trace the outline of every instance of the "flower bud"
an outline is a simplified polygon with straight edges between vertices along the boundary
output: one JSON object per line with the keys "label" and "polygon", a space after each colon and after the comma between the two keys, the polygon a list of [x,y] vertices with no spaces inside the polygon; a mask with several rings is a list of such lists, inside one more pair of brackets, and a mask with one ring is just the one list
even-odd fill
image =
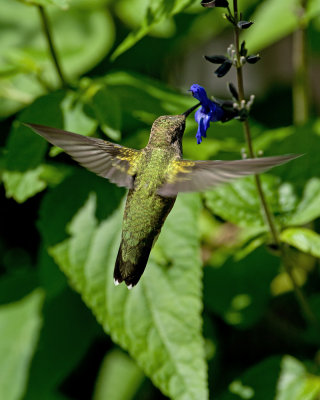
{"label": "flower bud", "polygon": [[247,53],[247,50],[245,46],[245,41],[242,41],[240,49],[240,55],[246,57]]}
{"label": "flower bud", "polygon": [[241,29],[247,29],[254,23],[251,21],[239,21],[237,24],[238,28]]}
{"label": "flower bud", "polygon": [[225,76],[228,72],[230,69],[232,65],[232,63],[228,58],[218,69],[213,72],[219,77],[219,78]]}
{"label": "flower bud", "polygon": [[254,64],[259,61],[261,57],[258,55],[251,55],[247,57],[246,56],[246,61],[250,64]]}
{"label": "flower bud", "polygon": [[208,56],[204,55],[205,59],[210,62],[216,64],[223,64],[228,58],[222,55],[218,55]]}
{"label": "flower bud", "polygon": [[228,84],[228,88],[232,96],[235,100],[239,100],[239,96],[237,91],[234,85],[232,84],[234,83],[229,82]]}

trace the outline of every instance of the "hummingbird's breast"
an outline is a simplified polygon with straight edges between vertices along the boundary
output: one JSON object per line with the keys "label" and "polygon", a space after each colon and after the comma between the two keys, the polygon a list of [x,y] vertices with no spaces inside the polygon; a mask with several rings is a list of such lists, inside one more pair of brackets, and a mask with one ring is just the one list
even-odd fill
{"label": "hummingbird's breast", "polygon": [[160,232],[162,226],[168,214],[171,210],[175,202],[175,198],[166,198],[158,195],[157,190],[163,184],[168,166],[172,158],[171,154],[162,149],[144,149],[141,159],[140,166],[137,171],[133,189],[129,190],[124,213],[122,240],[124,251],[123,257],[128,257],[133,262],[138,262],[139,254],[139,248],[141,249],[145,246],[152,246],[154,240]]}

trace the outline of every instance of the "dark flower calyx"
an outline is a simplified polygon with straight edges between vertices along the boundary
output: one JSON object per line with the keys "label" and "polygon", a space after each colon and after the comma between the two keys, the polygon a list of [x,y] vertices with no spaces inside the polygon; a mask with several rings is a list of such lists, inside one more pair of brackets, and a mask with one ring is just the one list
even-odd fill
{"label": "dark flower calyx", "polygon": [[237,91],[234,85],[230,82],[229,84],[228,82],[228,88],[233,98],[238,101],[239,100],[239,96]]}
{"label": "dark flower calyx", "polygon": [[242,41],[240,49],[240,55],[246,57],[247,53],[247,50],[245,46],[245,41]]}
{"label": "dark flower calyx", "polygon": [[210,62],[216,64],[223,64],[226,60],[227,62],[228,58],[222,55],[218,55],[208,56],[204,55],[205,59]]}
{"label": "dark flower calyx", "polygon": [[260,60],[262,58],[258,55],[248,55],[250,56],[246,57],[246,61],[250,64],[254,64]]}
{"label": "dark flower calyx", "polygon": [[224,14],[225,17],[231,24],[236,25],[236,24],[235,20],[233,16],[228,14]]}
{"label": "dark flower calyx", "polygon": [[237,24],[238,28],[241,29],[247,29],[254,23],[251,21],[239,21]]}
{"label": "dark flower calyx", "polygon": [[201,3],[202,6],[208,8],[221,7],[225,7],[226,9],[229,5],[229,4],[227,0],[202,0]]}
{"label": "dark flower calyx", "polygon": [[228,58],[224,63],[217,68],[214,72],[219,78],[225,76],[228,72],[230,69],[232,65],[232,63]]}

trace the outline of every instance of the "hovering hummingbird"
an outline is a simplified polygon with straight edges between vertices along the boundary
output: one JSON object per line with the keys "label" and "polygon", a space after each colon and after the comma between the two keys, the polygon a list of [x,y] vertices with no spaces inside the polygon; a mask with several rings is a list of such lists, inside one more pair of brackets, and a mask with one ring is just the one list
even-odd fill
{"label": "hovering hummingbird", "polygon": [[178,192],[186,192],[201,191],[219,184],[248,175],[261,173],[275,166],[280,165],[298,157],[298,155],[288,155],[230,161],[199,161],[183,160],[182,155],[182,139],[185,128],[186,118],[198,105],[180,115],[168,116],[161,116],[154,121],[147,146],[140,150],[131,149],[102,139],[88,137],[50,127],[33,124],[25,124],[52,144],[61,148],[80,164],[89,170],[105,178],[118,185],[129,189],[124,212],[121,242],[115,264],[114,273],[114,282],[116,286],[124,281],[129,289],[136,285],[144,272],[150,252],[160,233],[162,227],[175,202]]}

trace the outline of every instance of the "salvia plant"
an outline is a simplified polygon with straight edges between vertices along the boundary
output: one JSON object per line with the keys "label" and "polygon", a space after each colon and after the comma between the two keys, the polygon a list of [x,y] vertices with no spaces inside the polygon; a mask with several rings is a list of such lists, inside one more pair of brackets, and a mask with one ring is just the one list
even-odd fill
{"label": "salvia plant", "polygon": [[[312,69],[319,51],[320,4],[311,0],[241,0],[118,0],[78,1],[65,0],[0,0],[0,100],[1,104],[0,177],[2,186],[0,256],[0,399],[13,400],[61,399],[126,400],[134,399],[217,400],[238,399],[317,400],[320,395],[320,296],[319,292],[320,218],[319,120],[315,116],[318,105]],[[197,61],[194,57],[210,38],[210,46]],[[183,65],[192,59],[192,75],[188,77]],[[285,66],[286,72],[279,81],[273,71]],[[218,47],[220,39],[231,39],[223,52]],[[166,84],[176,87],[184,79],[180,93]],[[197,68],[209,71],[207,76],[199,75]],[[222,94],[220,81],[227,83]]]}

